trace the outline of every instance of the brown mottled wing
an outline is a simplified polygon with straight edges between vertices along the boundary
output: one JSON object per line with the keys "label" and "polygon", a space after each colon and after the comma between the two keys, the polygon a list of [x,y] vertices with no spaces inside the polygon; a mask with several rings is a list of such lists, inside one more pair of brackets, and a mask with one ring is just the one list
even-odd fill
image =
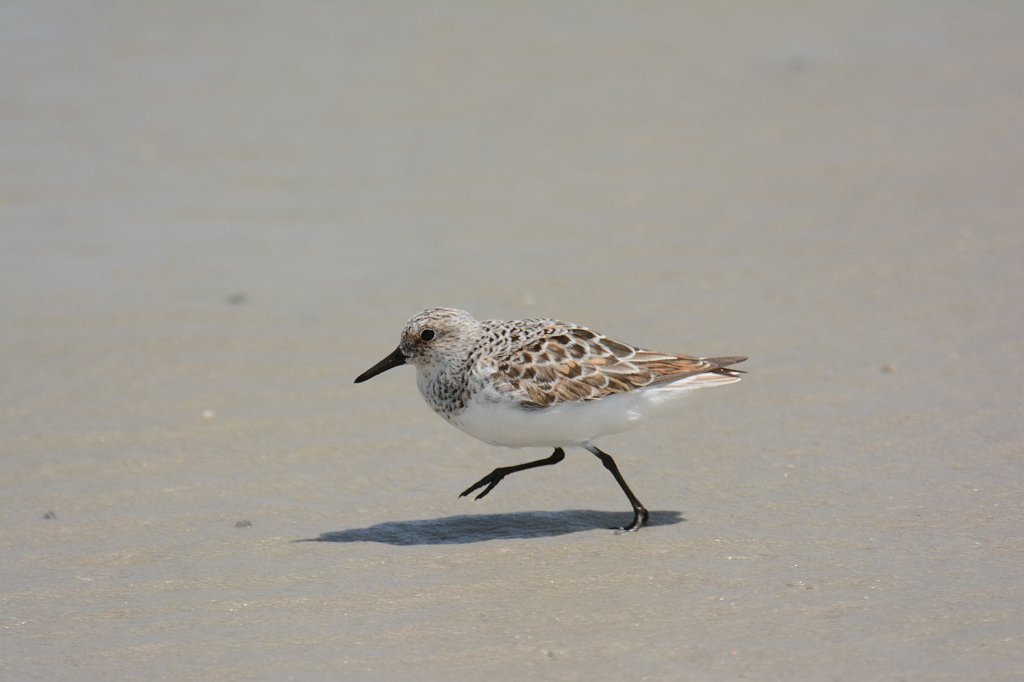
{"label": "brown mottled wing", "polygon": [[542,337],[532,339],[522,347],[512,352],[498,365],[496,379],[517,395],[525,408],[542,408],[560,403],[600,399],[608,395],[630,391],[653,384],[672,382],[686,377],[718,370],[726,363],[717,361],[742,361],[738,358],[705,359],[652,352],[611,340],[586,328],[566,325],[547,329]]}

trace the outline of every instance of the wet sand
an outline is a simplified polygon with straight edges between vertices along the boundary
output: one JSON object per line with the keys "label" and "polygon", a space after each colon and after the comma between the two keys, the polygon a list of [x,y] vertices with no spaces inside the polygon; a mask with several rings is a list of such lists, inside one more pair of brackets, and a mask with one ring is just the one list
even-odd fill
{"label": "wet sand", "polygon": [[[0,440],[1,672],[4,679],[703,680],[1013,680],[1024,670],[1024,458],[1024,306],[1024,9],[1005,3],[746,8],[574,3],[551,6],[391,3],[349,5],[21,3],[0,10]],[[626,500],[596,459],[576,449],[559,466],[513,475],[479,503],[456,495],[493,468],[548,454],[492,448],[449,428],[420,401],[411,370],[395,370],[356,387],[351,380],[394,347],[403,320],[430,304],[462,307],[481,317],[549,316],[572,320],[653,349],[705,355],[750,355],[744,382],[692,395],[672,418],[600,441],[653,514],[651,528],[621,536],[606,529],[631,518]]]}

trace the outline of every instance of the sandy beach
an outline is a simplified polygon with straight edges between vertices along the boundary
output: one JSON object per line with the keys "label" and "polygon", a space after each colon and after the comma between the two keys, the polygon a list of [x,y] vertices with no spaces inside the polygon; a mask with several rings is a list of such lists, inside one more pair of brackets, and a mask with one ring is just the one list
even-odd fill
{"label": "sandy beach", "polygon": [[[1024,6],[1012,3],[630,4],[7,2],[0,11],[0,670],[3,680],[1021,680],[1024,660]],[[352,379],[392,350],[407,317],[435,304],[463,308],[482,318],[552,317],[574,321],[643,347],[702,356],[749,355],[743,382],[691,395],[672,417],[600,441],[653,514],[651,526],[631,535],[609,531],[632,516],[620,489],[592,455],[574,448],[560,465],[514,475],[478,503],[457,494],[491,470],[549,454],[485,446],[445,424],[421,400],[408,367],[355,386]]]}

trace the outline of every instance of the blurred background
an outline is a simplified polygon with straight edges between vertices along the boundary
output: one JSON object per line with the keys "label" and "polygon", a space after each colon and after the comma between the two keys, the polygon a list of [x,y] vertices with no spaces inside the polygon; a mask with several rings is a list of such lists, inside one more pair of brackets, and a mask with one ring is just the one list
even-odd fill
{"label": "blurred background", "polygon": [[[20,678],[59,679],[80,674],[178,676],[186,644],[199,669],[226,679],[349,672],[362,678],[486,674],[571,679],[629,670],[665,680],[683,668],[704,678],[845,676],[996,679],[1020,670],[1024,597],[1019,582],[1024,256],[1024,8],[1013,3],[541,3],[5,2],[0,6],[0,493],[11,649],[4,665]],[[434,304],[464,308],[481,318],[555,317],[585,324],[631,344],[694,355],[751,355],[744,383],[693,397],[676,419],[607,441],[634,490],[654,509],[682,511],[688,522],[648,529],[630,546],[569,514],[565,530],[505,537],[534,511],[627,509],[605,471],[581,454],[473,505],[454,495],[488,471],[538,454],[491,449],[445,426],[420,403],[411,373],[394,372],[355,388],[351,379],[393,348],[406,318]],[[434,544],[404,525],[414,549],[375,543],[290,545],[322,534],[489,512],[498,516],[469,546]],[[649,611],[635,628],[600,608],[619,598]],[[345,619],[354,607],[332,601],[340,593],[363,595],[359,625]],[[263,596],[264,611],[242,622],[232,609]],[[492,651],[507,629],[534,641]],[[626,557],[655,576],[637,587]],[[718,598],[750,611],[708,614]],[[560,591],[536,591],[537,565]],[[813,577],[789,574],[820,559]],[[469,626],[468,612],[494,624]]]}

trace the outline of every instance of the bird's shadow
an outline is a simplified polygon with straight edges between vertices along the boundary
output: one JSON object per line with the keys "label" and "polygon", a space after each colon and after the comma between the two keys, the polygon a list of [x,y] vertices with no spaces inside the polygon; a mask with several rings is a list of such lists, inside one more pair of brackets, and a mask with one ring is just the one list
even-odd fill
{"label": "bird's shadow", "polygon": [[[298,540],[294,542],[376,542],[402,546],[415,545],[458,544],[481,542],[493,540],[550,537],[598,529],[616,529],[630,521],[630,513],[587,510],[563,510],[555,512],[536,511],[498,514],[460,515],[432,519],[386,522],[367,527],[321,533],[318,537]],[[672,525],[685,521],[679,511],[657,511],[650,513],[648,526]]]}

